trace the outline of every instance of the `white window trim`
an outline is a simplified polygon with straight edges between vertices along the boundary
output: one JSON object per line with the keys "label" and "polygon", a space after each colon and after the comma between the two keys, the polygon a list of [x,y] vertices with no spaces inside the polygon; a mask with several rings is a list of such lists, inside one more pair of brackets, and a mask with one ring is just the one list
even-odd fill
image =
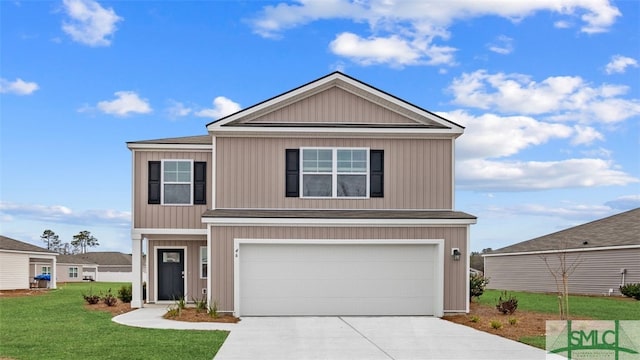
{"label": "white window trim", "polygon": [[41,266],[41,274],[49,274],[50,276],[51,272],[51,266]]}
{"label": "white window trim", "polygon": [[[193,204],[194,173],[194,159],[161,159],[161,180],[160,184],[161,190],[161,205],[172,206],[192,206]],[[164,170],[165,166],[165,162],[190,162],[190,179],[189,184],[190,188],[189,195],[189,203],[181,204],[165,203],[164,191],[165,185],[165,175]],[[171,182],[168,184],[186,184],[186,182]]]}
{"label": "white window trim", "polygon": [[[311,199],[334,199],[347,200],[370,199],[370,148],[364,147],[300,147],[299,166],[300,171],[299,180],[299,188],[300,198]],[[337,162],[338,164],[337,153],[338,150],[364,150],[366,153],[366,157],[365,161],[366,165],[366,174],[358,173],[339,173],[337,169]],[[331,173],[322,173],[304,172],[303,162],[305,150],[332,150],[332,169]],[[341,196],[337,196],[337,181],[338,175],[365,175],[366,188],[365,193],[366,195],[361,197]],[[327,197],[319,196],[304,196],[304,174],[311,175],[332,175],[332,195]]]}
{"label": "white window trim", "polygon": [[199,267],[200,279],[207,279],[207,274],[204,274],[204,278],[203,276],[202,269],[202,265],[206,263],[203,263],[202,261],[202,257],[203,249],[207,256],[206,258],[207,270],[208,273],[208,268],[209,268],[208,264],[209,256],[208,251],[208,247],[206,246],[200,246],[200,252]]}
{"label": "white window trim", "polygon": [[[68,270],[68,274],[69,278],[78,278],[79,276],[79,268],[77,267],[69,267]],[[74,275],[76,276],[73,276]]]}

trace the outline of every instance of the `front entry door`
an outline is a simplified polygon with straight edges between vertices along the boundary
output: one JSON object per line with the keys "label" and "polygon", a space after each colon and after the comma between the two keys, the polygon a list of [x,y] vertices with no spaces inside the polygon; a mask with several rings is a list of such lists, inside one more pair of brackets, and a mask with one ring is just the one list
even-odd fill
{"label": "front entry door", "polygon": [[177,300],[184,296],[184,249],[159,249],[157,254],[158,268],[158,300]]}

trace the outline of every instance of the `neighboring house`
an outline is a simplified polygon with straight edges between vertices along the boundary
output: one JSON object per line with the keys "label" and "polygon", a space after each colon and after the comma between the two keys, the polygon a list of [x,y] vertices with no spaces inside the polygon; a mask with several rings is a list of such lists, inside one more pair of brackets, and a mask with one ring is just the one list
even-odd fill
{"label": "neighboring house", "polygon": [[468,311],[469,256],[470,226],[477,217],[454,210],[454,169],[455,139],[465,131],[461,126],[337,71],[324,77],[208,124],[208,135],[129,142],[133,163],[132,188],[133,307],[142,307],[142,252],[147,248],[149,276],[147,301],[151,303],[169,302],[182,296],[188,299],[206,297],[210,304],[217,301],[219,311],[243,315],[435,315]]}
{"label": "neighboring house", "polygon": [[132,257],[130,254],[126,254],[119,252],[87,252],[89,253],[74,255],[74,256],[94,264],[97,264],[97,273],[95,267],[92,269],[87,269],[87,277],[92,270],[94,274],[93,280],[104,282],[132,282]]}
{"label": "neighboring house", "polygon": [[[91,279],[96,280],[96,271],[98,265],[91,261],[82,258],[77,255],[66,255],[60,254],[57,258],[57,282],[80,282]],[[36,269],[42,266],[41,264],[37,264]]]}
{"label": "neighboring house", "polygon": [[[34,276],[30,269],[30,262],[39,262],[46,265],[45,269],[51,277],[49,284],[49,288],[56,288],[56,259],[57,253],[48,250],[34,245],[0,235],[0,290],[29,289]],[[41,274],[41,271],[35,276]]]}
{"label": "neighboring house", "polygon": [[545,262],[544,258],[553,270],[560,266],[560,257],[564,256],[565,264],[569,267],[575,264],[575,269],[569,277],[569,292],[577,294],[620,294],[619,289],[620,285],[630,283],[640,283],[640,208],[629,211],[506,247],[483,255],[485,260],[485,276],[490,278],[487,288],[493,289],[518,290],[537,292],[557,292],[556,284]]}

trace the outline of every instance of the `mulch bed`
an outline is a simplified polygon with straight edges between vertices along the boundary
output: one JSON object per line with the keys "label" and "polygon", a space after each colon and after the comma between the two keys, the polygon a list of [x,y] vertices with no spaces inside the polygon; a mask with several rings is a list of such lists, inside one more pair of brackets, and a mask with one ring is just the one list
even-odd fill
{"label": "mulch bed", "polygon": [[50,290],[46,288],[37,288],[35,289],[30,289],[8,290],[4,290],[0,291],[0,297],[15,297],[32,296],[36,296],[45,294]]}
{"label": "mulch bed", "polygon": [[201,310],[199,311],[195,308],[188,307],[179,311],[181,312],[176,316],[171,316],[168,312],[163,316],[165,319],[178,321],[195,322],[206,322],[229,323],[236,323],[240,321],[240,318],[235,317],[229,314],[220,314],[216,317],[212,317],[206,312]]}

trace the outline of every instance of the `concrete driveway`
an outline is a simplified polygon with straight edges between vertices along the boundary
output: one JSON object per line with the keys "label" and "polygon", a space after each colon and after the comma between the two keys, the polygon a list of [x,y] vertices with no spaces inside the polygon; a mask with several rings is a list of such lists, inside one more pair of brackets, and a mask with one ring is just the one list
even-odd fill
{"label": "concrete driveway", "polygon": [[261,359],[336,359],[362,360],[439,359],[453,360],[458,359],[545,359],[545,351],[467,327],[436,318],[428,317],[246,317],[234,328],[216,356],[214,360]]}

